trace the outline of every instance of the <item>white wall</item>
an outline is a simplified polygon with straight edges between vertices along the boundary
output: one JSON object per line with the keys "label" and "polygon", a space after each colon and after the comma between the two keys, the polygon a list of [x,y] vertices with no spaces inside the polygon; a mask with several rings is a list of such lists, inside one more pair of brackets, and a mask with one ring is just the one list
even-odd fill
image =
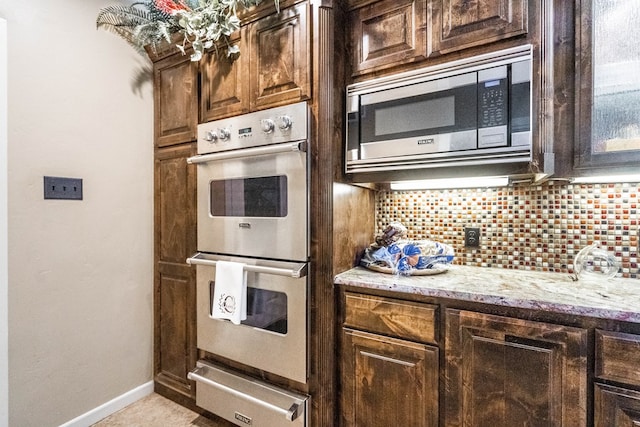
{"label": "white wall", "polygon": [[6,30],[6,20],[0,17],[0,427],[8,427],[8,310],[7,306],[8,290],[8,260],[7,225],[7,131],[7,88],[6,63],[7,59]]}
{"label": "white wall", "polygon": [[[153,274],[152,227],[153,156],[152,145],[152,90],[148,83],[138,93],[131,87],[138,70],[150,64],[116,36],[94,27],[99,8],[121,1],[97,0],[0,0],[0,13],[8,22],[8,344],[9,426],[57,426],[83,414],[116,397],[152,380],[152,278]],[[84,201],[43,200],[43,175],[83,178]]]}

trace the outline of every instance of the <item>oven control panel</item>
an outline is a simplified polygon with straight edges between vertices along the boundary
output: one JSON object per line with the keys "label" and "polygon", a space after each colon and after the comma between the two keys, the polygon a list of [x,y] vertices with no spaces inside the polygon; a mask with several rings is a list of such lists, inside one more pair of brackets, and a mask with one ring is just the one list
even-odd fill
{"label": "oven control panel", "polygon": [[198,125],[198,154],[205,154],[282,143],[308,140],[308,106],[306,102],[301,102],[295,104],[269,109],[205,123]]}

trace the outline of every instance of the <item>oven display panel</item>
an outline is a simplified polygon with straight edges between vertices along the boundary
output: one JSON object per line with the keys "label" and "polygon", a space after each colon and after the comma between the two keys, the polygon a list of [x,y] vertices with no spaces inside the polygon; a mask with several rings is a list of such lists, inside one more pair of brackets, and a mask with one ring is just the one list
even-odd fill
{"label": "oven display panel", "polygon": [[286,217],[288,212],[287,181],[287,175],[227,179],[223,180],[215,180],[210,182],[210,215],[216,217],[263,217],[267,218],[280,217]]}

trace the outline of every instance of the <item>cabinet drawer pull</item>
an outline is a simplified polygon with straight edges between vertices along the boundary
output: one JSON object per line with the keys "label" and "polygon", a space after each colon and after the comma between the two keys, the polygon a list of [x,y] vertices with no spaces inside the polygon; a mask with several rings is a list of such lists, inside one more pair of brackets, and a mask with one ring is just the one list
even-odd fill
{"label": "cabinet drawer pull", "polygon": [[396,359],[397,358],[392,358],[372,353],[365,351],[360,351],[360,354],[376,359],[381,360],[386,362],[390,362],[396,364],[400,364],[406,366],[411,367],[415,366],[415,363],[408,362]]}

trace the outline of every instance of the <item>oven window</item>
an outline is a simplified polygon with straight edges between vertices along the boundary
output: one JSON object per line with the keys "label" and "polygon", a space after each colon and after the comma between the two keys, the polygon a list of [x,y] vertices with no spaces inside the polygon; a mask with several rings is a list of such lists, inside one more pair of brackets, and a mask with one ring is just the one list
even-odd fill
{"label": "oven window", "polygon": [[284,293],[254,288],[247,287],[247,320],[240,322],[246,325],[263,329],[282,334],[287,334],[287,297]]}
{"label": "oven window", "polygon": [[239,216],[244,217],[286,217],[288,208],[287,203],[287,175],[230,179],[210,181],[210,215],[229,217]]}
{"label": "oven window", "polygon": [[[255,288],[251,287],[247,287],[247,318],[241,322],[241,324],[281,334],[286,335],[288,330],[287,305],[287,296],[285,293]],[[211,309],[213,304],[213,300],[215,281],[210,282],[210,315],[212,314]]]}

